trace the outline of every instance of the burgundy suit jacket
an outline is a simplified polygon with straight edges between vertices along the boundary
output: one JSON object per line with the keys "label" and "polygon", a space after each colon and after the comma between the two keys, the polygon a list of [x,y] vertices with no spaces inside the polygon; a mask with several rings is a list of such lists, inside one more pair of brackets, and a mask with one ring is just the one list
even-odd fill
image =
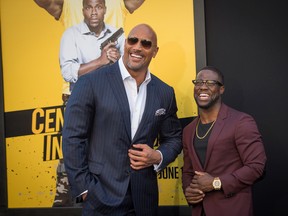
{"label": "burgundy suit jacket", "polygon": [[252,186],[255,181],[261,177],[265,169],[266,157],[261,135],[258,130],[256,123],[253,118],[249,115],[231,108],[222,103],[216,122],[211,132],[207,148],[205,164],[203,168],[194,149],[194,138],[198,117],[185,127],[183,133],[183,144],[184,162],[182,179],[183,191],[189,185],[193,177],[194,171],[199,171],[206,172],[214,176],[219,176],[222,183],[222,189],[219,191],[213,191],[206,193],[203,202],[192,206],[192,216],[201,216],[202,205],[204,208],[207,216],[249,216],[253,215],[252,191]]}

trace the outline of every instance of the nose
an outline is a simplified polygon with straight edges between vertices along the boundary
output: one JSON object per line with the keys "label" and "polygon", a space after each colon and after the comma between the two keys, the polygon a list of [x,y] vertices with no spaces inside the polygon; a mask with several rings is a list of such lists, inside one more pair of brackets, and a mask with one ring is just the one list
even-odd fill
{"label": "nose", "polygon": [[92,13],[93,14],[97,14],[97,7],[93,7],[92,10],[91,14]]}
{"label": "nose", "polygon": [[143,48],[141,42],[141,40],[139,40],[134,46],[136,49],[141,50]]}
{"label": "nose", "polygon": [[200,87],[200,89],[207,89],[209,87],[205,84],[207,83],[205,81]]}

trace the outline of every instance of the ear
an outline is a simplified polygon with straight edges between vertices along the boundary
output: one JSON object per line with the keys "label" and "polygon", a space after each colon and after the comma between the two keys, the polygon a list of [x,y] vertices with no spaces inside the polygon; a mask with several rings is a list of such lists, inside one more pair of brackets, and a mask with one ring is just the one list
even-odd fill
{"label": "ear", "polygon": [[220,89],[220,94],[222,95],[223,94],[225,90],[225,86],[221,86]]}
{"label": "ear", "polygon": [[160,47],[156,47],[153,52],[153,58],[155,58],[158,52],[159,48]]}
{"label": "ear", "polygon": [[104,15],[106,15],[107,8],[105,4],[104,9]]}

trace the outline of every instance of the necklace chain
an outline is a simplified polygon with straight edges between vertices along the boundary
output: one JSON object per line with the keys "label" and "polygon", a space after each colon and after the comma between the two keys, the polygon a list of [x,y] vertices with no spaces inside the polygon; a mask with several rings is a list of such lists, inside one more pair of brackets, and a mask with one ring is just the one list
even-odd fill
{"label": "necklace chain", "polygon": [[214,125],[216,121],[217,120],[213,121],[213,122],[207,131],[204,135],[205,136],[200,137],[198,133],[198,129],[200,121],[200,117],[199,119],[196,126],[196,135],[198,139],[204,139],[208,134]]}

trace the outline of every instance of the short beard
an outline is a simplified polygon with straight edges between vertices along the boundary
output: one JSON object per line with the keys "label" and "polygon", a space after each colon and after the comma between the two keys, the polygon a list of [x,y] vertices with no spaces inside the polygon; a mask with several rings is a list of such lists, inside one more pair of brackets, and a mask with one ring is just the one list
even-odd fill
{"label": "short beard", "polygon": [[201,105],[199,104],[197,99],[195,98],[196,103],[198,107],[199,108],[207,110],[212,107],[219,101],[220,101],[220,95],[215,96],[217,97],[211,99],[208,104],[204,105]]}
{"label": "short beard", "polygon": [[136,71],[135,72],[140,70],[142,67],[142,65],[133,66],[129,63],[131,62],[127,62],[127,64],[128,68],[132,70],[132,71]]}

